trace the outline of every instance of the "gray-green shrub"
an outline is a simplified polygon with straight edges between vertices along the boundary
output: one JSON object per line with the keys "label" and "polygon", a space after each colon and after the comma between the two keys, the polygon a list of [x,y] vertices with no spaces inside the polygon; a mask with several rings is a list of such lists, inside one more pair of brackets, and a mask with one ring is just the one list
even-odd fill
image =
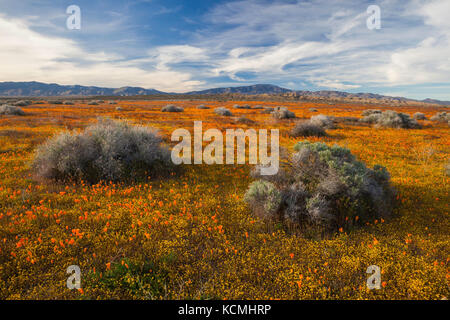
{"label": "gray-green shrub", "polygon": [[224,107],[221,107],[214,109],[214,113],[218,114],[216,115],[225,116],[231,116],[233,115],[230,110]]}
{"label": "gray-green shrub", "polygon": [[312,121],[304,121],[306,122],[301,122],[297,123],[291,131],[291,136],[296,137],[309,137],[313,136],[318,137],[322,137],[327,135],[325,130],[324,127],[311,122]]}
{"label": "gray-green shrub", "polygon": [[295,113],[294,113],[290,111],[285,107],[276,107],[271,113],[274,118],[279,120],[283,119],[287,119],[296,118]]}
{"label": "gray-green shrub", "polygon": [[427,119],[424,113],[418,112],[416,112],[415,114],[414,112],[413,119],[418,120],[425,120]]}
{"label": "gray-green shrub", "polygon": [[160,110],[163,112],[183,112],[185,108],[173,105],[168,105],[164,107]]}
{"label": "gray-green shrub", "polygon": [[320,115],[313,116],[310,118],[310,122],[315,125],[320,126],[326,129],[331,129],[335,128],[334,120],[330,117],[322,114],[318,114]]}
{"label": "gray-green shrub", "polygon": [[387,217],[391,215],[394,203],[394,191],[389,182],[390,176],[386,168],[376,164],[372,170],[356,159],[349,150],[336,145],[331,147],[321,143],[311,143],[307,141],[297,142],[294,148],[296,152],[283,162],[277,174],[273,176],[265,176],[260,174],[260,168],[256,166],[251,175],[258,179],[251,184],[245,196],[246,200],[254,212],[260,216],[277,220],[286,221],[300,226],[321,226],[330,230],[367,222],[382,217]]}
{"label": "gray-green shrub", "polygon": [[362,112],[362,116],[369,116],[373,114],[381,114],[382,112],[381,110],[375,109],[367,109]]}
{"label": "gray-green shrub", "polygon": [[25,113],[21,108],[17,106],[5,105],[1,105],[0,108],[0,115],[13,115],[24,116],[25,114]]}
{"label": "gray-green shrub", "polygon": [[450,120],[450,113],[444,112],[439,112],[430,118],[431,121],[445,122],[449,122]]}
{"label": "gray-green shrub", "polygon": [[394,128],[417,129],[421,127],[418,122],[407,114],[403,113],[398,113],[392,110],[388,110],[381,113],[373,113],[359,120],[364,123],[374,124],[378,127]]}
{"label": "gray-green shrub", "polygon": [[102,118],[97,124],[93,124],[81,132],[64,132],[49,139],[37,149],[32,166],[37,176],[41,178],[59,180],[84,180],[92,183],[100,181],[116,181],[156,174],[167,168],[171,167],[170,153],[168,149],[162,145],[162,140],[155,130],[142,126],[134,126],[126,122],[116,121]]}

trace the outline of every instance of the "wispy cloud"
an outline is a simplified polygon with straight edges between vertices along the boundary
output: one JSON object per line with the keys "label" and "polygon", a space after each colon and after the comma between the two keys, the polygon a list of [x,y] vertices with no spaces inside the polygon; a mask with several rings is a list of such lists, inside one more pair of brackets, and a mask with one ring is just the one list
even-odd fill
{"label": "wispy cloud", "polygon": [[[382,29],[370,31],[366,26],[367,8],[374,1],[342,1],[338,0],[294,1],[280,0],[274,1],[254,0],[219,2],[197,10],[187,10],[182,3],[169,7],[159,1],[136,0],[125,4],[114,1],[106,3],[93,1],[92,7],[86,0],[83,6],[86,18],[85,28],[78,33],[70,33],[62,27],[65,17],[59,10],[35,11],[18,16],[8,12],[0,17],[0,80],[33,80],[114,86],[135,85],[169,91],[187,91],[210,86],[262,82],[288,85],[295,89],[302,89],[305,85],[313,89],[361,90],[378,88],[378,91],[407,92],[410,85],[412,95],[419,85],[440,84],[449,87],[450,58],[450,2],[437,0],[381,0],[377,2],[381,9]],[[136,19],[136,10],[147,7],[149,18]],[[50,7],[50,1],[42,1],[45,9]]]}

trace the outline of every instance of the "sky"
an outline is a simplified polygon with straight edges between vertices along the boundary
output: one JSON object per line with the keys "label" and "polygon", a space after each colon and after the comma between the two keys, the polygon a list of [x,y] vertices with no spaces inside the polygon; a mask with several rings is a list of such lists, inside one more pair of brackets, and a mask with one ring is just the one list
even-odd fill
{"label": "sky", "polygon": [[[121,0],[0,0],[0,81],[38,81],[48,83],[90,85],[109,87],[136,86],[170,92],[184,92],[215,87],[241,86],[261,83],[272,84],[295,90],[335,90],[351,92],[367,92],[418,99],[428,98],[450,100],[450,0],[386,0],[382,1],[326,0],[248,0],[244,1],[206,0]],[[80,7],[80,29],[69,29],[66,22],[71,15],[65,12],[71,4]],[[368,28],[367,19],[373,25],[373,11],[367,11],[370,5],[376,5],[380,10],[379,28]]]}

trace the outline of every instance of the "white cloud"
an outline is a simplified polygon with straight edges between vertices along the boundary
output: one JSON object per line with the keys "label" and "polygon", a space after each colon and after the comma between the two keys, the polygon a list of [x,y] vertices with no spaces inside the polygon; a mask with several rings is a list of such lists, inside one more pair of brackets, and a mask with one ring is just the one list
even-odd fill
{"label": "white cloud", "polygon": [[[118,87],[128,85],[172,91],[185,91],[197,88],[202,82],[193,80],[190,73],[172,70],[166,64],[170,62],[183,61],[184,57],[189,54],[189,47],[184,47],[171,51],[166,48],[161,48],[160,57],[158,68],[147,70],[139,67],[132,61],[127,61],[118,55],[101,52],[87,52],[71,40],[59,37],[49,37],[31,30],[26,21],[7,18],[0,15],[0,71],[0,81],[31,81],[54,82],[62,84],[75,84]],[[196,56],[198,52],[192,51],[190,56]]]}

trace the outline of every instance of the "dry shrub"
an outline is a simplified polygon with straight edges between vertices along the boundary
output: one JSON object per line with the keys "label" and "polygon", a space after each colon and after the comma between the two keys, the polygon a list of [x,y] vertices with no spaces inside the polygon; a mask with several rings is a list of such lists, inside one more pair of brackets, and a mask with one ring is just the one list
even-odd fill
{"label": "dry shrub", "polygon": [[21,107],[30,106],[28,105],[32,104],[32,102],[28,100],[20,100],[22,101],[18,101],[13,104],[15,106]]}
{"label": "dry shrub", "polygon": [[316,116],[313,116],[310,118],[310,122],[315,125],[323,127],[325,129],[331,129],[335,128],[334,120],[330,117],[322,114],[320,114]]}
{"label": "dry shrub", "polygon": [[425,120],[427,119],[424,113],[418,112],[416,112],[415,114],[414,112],[413,119],[418,120]]}
{"label": "dry shrub", "polygon": [[160,110],[163,112],[184,112],[184,108],[182,107],[177,106],[173,105],[168,105],[164,107]]}
{"label": "dry shrub", "polygon": [[256,123],[255,122],[255,121],[248,118],[244,116],[239,117],[236,121],[236,122],[240,124],[244,124],[248,125]]}
{"label": "dry shrub", "polygon": [[210,109],[210,107],[206,106],[202,104],[202,105],[197,106],[197,109]]}
{"label": "dry shrub", "polygon": [[375,109],[367,109],[362,112],[362,116],[367,117],[365,116],[369,116],[373,114],[381,114],[382,112],[381,110]]}
{"label": "dry shrub", "polygon": [[98,123],[90,126],[80,133],[72,132],[64,132],[50,139],[38,148],[32,166],[38,178],[59,180],[82,180],[91,182],[127,180],[131,178],[147,177],[147,175],[153,175],[172,165],[169,150],[162,145],[162,140],[157,134],[155,130],[142,126],[133,126],[126,122],[116,121],[102,118]]}
{"label": "dry shrub", "polygon": [[280,120],[284,119],[288,119],[295,118],[296,117],[294,113],[290,111],[285,107],[276,107],[271,113],[274,118]]}
{"label": "dry shrub", "polygon": [[381,113],[373,113],[359,120],[364,123],[374,124],[378,127],[394,128],[417,129],[421,127],[415,119],[411,118],[408,114],[402,113],[398,113],[392,110],[388,110]]}
{"label": "dry shrub", "polygon": [[0,115],[11,115],[24,116],[25,114],[25,112],[19,107],[17,106],[3,105],[1,106],[0,107]]}
{"label": "dry shrub", "polygon": [[317,112],[319,111],[315,108],[309,108],[309,111],[312,112]]}
{"label": "dry shrub", "polygon": [[304,121],[306,122],[301,122],[297,123],[291,131],[291,136],[296,137],[308,137],[313,136],[318,137],[322,137],[327,135],[325,129],[321,126],[314,123],[311,123],[311,121]]}
{"label": "dry shrub", "polygon": [[431,121],[444,122],[449,122],[450,120],[450,113],[444,112],[439,112],[430,118]]}
{"label": "dry shrub", "polygon": [[263,111],[262,109],[261,114],[271,114],[274,110],[274,108],[272,107],[263,107]]}
{"label": "dry shrub", "polygon": [[219,108],[214,109],[214,113],[218,114],[216,115],[225,116],[231,116],[233,115],[229,109],[223,107],[219,107]]}
{"label": "dry shrub", "polygon": [[390,175],[384,167],[377,165],[372,169],[368,168],[354,157],[349,150],[336,145],[331,147],[321,143],[311,143],[307,141],[296,143],[295,152],[290,158],[283,161],[280,169],[275,176],[264,176],[260,174],[260,167],[256,167],[252,174],[257,180],[251,184],[244,198],[256,214],[265,218],[284,221],[299,226],[320,226],[330,231],[341,227],[354,225],[391,215],[394,203],[394,191],[390,185]]}

